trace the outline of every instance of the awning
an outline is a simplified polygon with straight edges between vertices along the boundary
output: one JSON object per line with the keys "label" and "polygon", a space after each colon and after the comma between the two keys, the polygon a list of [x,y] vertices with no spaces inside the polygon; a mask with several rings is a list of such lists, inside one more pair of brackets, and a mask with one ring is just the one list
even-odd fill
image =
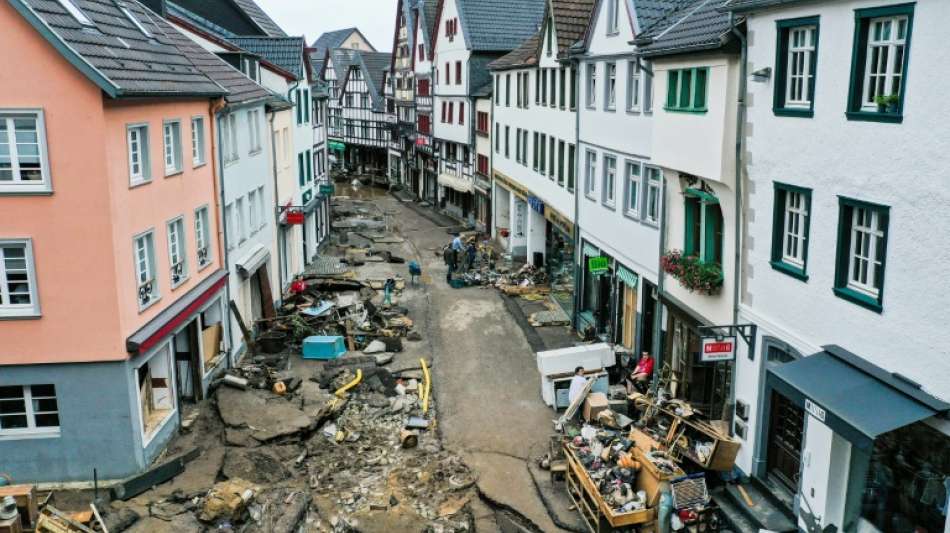
{"label": "awning", "polygon": [[824,346],[824,351],[796,361],[769,369],[769,385],[859,447],[868,448],[878,436],[947,411],[950,405],[927,394],[906,380],[896,377],[837,346]]}
{"label": "awning", "polygon": [[266,262],[269,257],[269,252],[265,246],[258,244],[252,248],[252,250],[243,257],[235,262],[235,264],[242,278],[246,279],[252,276],[257,269]]}
{"label": "awning", "polygon": [[707,204],[718,204],[719,200],[717,197],[702,190],[694,188],[687,188],[684,193],[688,196],[695,197]]}
{"label": "awning", "polygon": [[228,274],[226,270],[221,269],[213,273],[203,280],[195,287],[182,296],[134,333],[126,339],[126,349],[133,356],[146,352],[172,333],[182,324],[191,317],[208,301],[223,289],[227,281]]}
{"label": "awning", "polygon": [[621,280],[626,285],[633,289],[637,289],[638,285],[639,276],[635,273],[620,265],[617,271],[617,278]]}
{"label": "awning", "polygon": [[450,174],[440,174],[437,180],[439,184],[445,187],[451,188],[459,192],[468,193],[474,192],[473,191],[474,186],[472,181]]}
{"label": "awning", "polygon": [[329,150],[339,151],[341,152],[345,151],[345,145],[343,142],[335,141],[330,140],[327,144]]}
{"label": "awning", "polygon": [[600,256],[600,250],[596,247],[590,244],[591,243],[584,242],[583,247],[583,254],[586,256]]}

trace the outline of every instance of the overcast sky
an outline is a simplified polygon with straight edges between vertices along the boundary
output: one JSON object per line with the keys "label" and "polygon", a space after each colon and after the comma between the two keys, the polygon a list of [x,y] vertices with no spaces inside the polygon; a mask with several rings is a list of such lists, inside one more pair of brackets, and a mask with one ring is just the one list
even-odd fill
{"label": "overcast sky", "polygon": [[382,52],[391,52],[397,0],[257,0],[258,4],[290,35],[305,35],[309,45],[324,32],[350,27],[358,27],[375,48]]}

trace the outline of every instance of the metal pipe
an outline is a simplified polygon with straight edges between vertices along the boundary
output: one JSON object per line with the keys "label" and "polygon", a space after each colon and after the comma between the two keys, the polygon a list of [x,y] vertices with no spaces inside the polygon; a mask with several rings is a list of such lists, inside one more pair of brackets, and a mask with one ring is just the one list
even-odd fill
{"label": "metal pipe", "polygon": [[[738,319],[740,295],[740,273],[742,237],[742,221],[745,215],[745,211],[742,207],[742,192],[743,140],[746,109],[747,73],[747,41],[745,36],[736,28],[734,12],[730,12],[730,25],[732,34],[736,36],[741,45],[740,70],[737,104],[737,115],[735,147],[735,182],[734,219],[735,223],[734,232],[733,299],[733,324],[738,324]],[[735,405],[736,392],[735,387],[737,358],[733,363],[733,370],[729,385],[729,408]],[[755,337],[746,349],[755,350]]]}
{"label": "metal pipe", "polygon": [[274,204],[273,209],[275,221],[275,236],[277,243],[281,248],[277,254],[277,275],[279,294],[283,294],[284,281],[283,278],[284,266],[282,260],[282,251],[285,246],[283,242],[283,230],[281,230],[279,222],[280,214],[278,207],[280,203],[278,183],[278,168],[274,126],[274,122],[276,113],[272,111],[268,114],[271,134],[272,170],[274,186]]}
{"label": "metal pipe", "polygon": [[[654,307],[652,349],[655,363],[651,389],[655,393],[659,384],[659,376],[662,370],[663,356],[661,349],[661,331],[663,306],[661,300],[665,283],[665,272],[659,266],[657,276],[657,287]],[[661,178],[659,245],[659,257],[663,256],[666,244],[667,216],[667,180],[664,172]]]}
{"label": "metal pipe", "polygon": [[[224,99],[212,102],[210,110],[212,132],[210,136],[212,147],[212,160],[217,166],[217,178],[213,182],[218,192],[217,199],[219,206],[217,210],[221,217],[215,217],[218,225],[218,232],[220,237],[218,241],[219,255],[226,271],[230,274],[230,264],[227,249],[228,236],[226,220],[224,220],[225,212],[225,185],[223,156],[220,149],[221,143],[215,143],[216,133],[220,135],[220,125],[217,120],[219,114],[224,115],[231,111]],[[227,320],[227,330],[229,339],[226,366],[229,370],[233,365],[233,348],[230,344],[231,330],[231,321]],[[231,301],[230,282],[225,285],[226,300]],[[181,423],[181,409],[179,409],[179,427]],[[201,387],[202,383],[198,382],[196,386]]]}

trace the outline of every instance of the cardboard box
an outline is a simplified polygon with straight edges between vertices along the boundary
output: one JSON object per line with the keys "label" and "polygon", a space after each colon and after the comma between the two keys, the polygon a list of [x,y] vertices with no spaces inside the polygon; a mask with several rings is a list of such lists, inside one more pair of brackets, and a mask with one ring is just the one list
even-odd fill
{"label": "cardboard box", "polygon": [[590,393],[585,400],[583,410],[583,415],[585,420],[590,421],[596,420],[598,414],[608,408],[609,403],[606,394],[598,392],[594,393]]}

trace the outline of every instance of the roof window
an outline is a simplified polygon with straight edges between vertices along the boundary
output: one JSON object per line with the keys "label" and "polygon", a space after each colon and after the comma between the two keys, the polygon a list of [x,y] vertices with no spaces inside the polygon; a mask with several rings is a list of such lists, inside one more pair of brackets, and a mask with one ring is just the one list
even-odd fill
{"label": "roof window", "polygon": [[84,26],[94,26],[94,24],[90,18],[81,10],[79,8],[73,0],[58,0],[59,4],[72,16],[81,24]]}
{"label": "roof window", "polygon": [[[138,19],[134,15],[128,7],[124,5],[120,5],[120,9],[124,14],[133,24],[136,28],[140,31],[148,38],[152,38],[152,35]],[[67,1],[69,0],[62,0]]]}

